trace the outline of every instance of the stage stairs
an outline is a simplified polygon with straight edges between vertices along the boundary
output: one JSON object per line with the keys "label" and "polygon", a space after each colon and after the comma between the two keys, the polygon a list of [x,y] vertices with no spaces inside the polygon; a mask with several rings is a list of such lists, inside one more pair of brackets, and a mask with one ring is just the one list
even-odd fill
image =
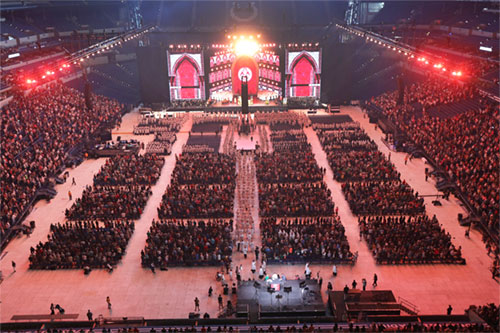
{"label": "stage stairs", "polygon": [[401,297],[398,297],[398,302],[401,310],[411,315],[418,315],[419,310],[418,310],[417,306],[405,299]]}

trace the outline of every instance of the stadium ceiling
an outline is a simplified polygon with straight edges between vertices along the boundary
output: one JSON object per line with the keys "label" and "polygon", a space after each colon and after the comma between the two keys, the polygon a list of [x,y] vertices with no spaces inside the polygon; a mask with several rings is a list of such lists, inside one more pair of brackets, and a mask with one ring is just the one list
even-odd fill
{"label": "stadium ceiling", "polygon": [[145,24],[154,24],[164,31],[169,31],[183,29],[188,29],[192,31],[215,31],[241,29],[248,27],[259,27],[259,29],[270,29],[298,27],[320,28],[329,24],[333,18],[342,19],[347,7],[347,1],[270,1],[266,0],[240,1],[229,0],[228,1],[141,1],[140,5]]}

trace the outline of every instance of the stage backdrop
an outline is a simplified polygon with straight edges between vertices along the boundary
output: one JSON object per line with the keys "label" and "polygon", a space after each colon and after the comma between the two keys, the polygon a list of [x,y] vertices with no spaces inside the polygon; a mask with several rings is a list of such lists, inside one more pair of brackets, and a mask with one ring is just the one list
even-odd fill
{"label": "stage backdrop", "polygon": [[183,99],[205,99],[203,53],[177,53],[168,51],[168,69],[169,73],[170,95],[170,100]]}
{"label": "stage backdrop", "polygon": [[259,74],[259,69],[257,63],[253,57],[247,56],[238,56],[232,66],[232,85],[233,95],[241,95],[241,84],[243,77],[247,76],[248,86],[248,95],[251,96],[257,95],[258,90]]}
{"label": "stage backdrop", "polygon": [[286,97],[320,97],[321,69],[321,50],[316,51],[302,50],[300,51],[287,51],[286,54],[287,63],[286,72]]}

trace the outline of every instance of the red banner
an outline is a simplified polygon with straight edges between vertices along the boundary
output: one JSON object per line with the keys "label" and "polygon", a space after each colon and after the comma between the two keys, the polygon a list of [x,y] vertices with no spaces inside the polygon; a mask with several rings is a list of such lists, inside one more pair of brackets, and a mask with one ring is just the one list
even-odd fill
{"label": "red banner", "polygon": [[257,62],[253,58],[249,56],[239,56],[235,61],[232,66],[232,87],[233,95],[241,95],[241,81],[243,77],[247,77],[248,83],[248,92],[249,96],[253,95],[257,95],[258,89],[259,70]]}

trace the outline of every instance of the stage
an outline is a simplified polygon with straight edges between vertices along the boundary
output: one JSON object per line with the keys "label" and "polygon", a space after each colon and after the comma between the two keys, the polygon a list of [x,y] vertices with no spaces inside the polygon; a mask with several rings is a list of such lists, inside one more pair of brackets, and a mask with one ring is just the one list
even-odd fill
{"label": "stage", "polygon": [[237,304],[236,308],[238,317],[247,317],[252,320],[269,317],[315,317],[326,316],[325,307],[317,280],[284,280],[275,278],[274,280],[242,281],[239,286],[237,293]]}

